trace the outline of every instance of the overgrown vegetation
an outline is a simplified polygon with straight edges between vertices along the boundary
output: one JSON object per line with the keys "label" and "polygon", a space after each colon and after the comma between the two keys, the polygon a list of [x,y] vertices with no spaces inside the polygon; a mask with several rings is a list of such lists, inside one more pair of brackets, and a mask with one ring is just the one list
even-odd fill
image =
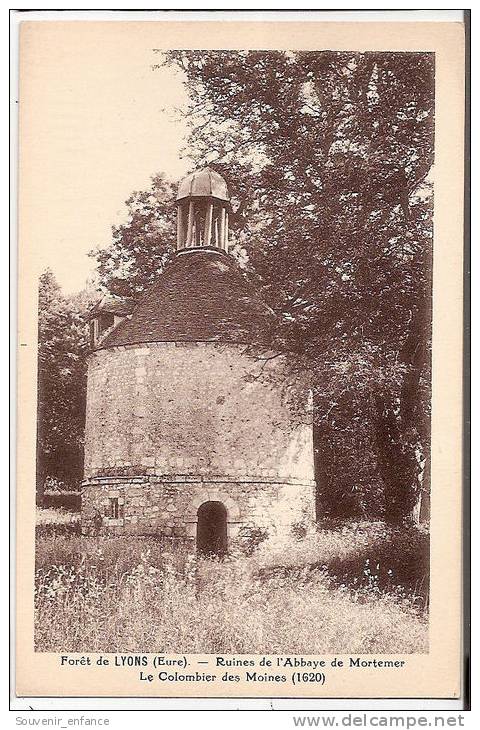
{"label": "overgrown vegetation", "polygon": [[[35,597],[36,615],[35,642],[37,651],[264,653],[419,653],[427,651],[428,620],[425,596],[414,592],[425,578],[426,562],[413,559],[425,554],[426,540],[419,534],[403,540],[385,524],[351,523],[334,526],[275,548],[261,544],[251,556],[231,555],[222,561],[198,557],[186,549],[172,548],[154,539],[128,536],[105,539],[80,537],[76,523],[56,525],[43,523],[37,529]],[[413,572],[405,574],[407,564]]]}

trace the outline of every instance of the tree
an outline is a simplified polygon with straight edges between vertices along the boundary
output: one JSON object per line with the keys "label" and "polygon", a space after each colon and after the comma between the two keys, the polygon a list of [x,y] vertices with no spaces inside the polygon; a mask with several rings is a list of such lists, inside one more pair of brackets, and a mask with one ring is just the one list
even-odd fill
{"label": "tree", "polygon": [[115,295],[136,298],[153,282],[163,268],[176,247],[176,237],[174,225],[175,211],[175,192],[171,183],[161,174],[157,174],[152,177],[151,186],[147,190],[134,192],[126,202],[128,214],[126,222],[112,228],[112,241],[108,247],[94,250],[91,254],[97,261],[97,268],[100,284]]}
{"label": "tree", "polygon": [[[432,250],[432,207],[429,175],[433,162],[434,70],[432,54],[416,53],[175,51],[167,54],[164,61],[182,70],[190,99],[186,114],[191,124],[190,145],[196,165],[210,164],[227,178],[235,209],[232,222],[238,241],[247,251],[250,270],[255,272],[271,305],[281,316],[275,345],[292,354],[299,372],[309,368],[314,380],[318,460],[329,483],[319,493],[330,494],[338,475],[345,484],[340,502],[355,492],[365,495],[369,483],[381,480],[383,505],[377,505],[387,519],[399,523],[409,514],[417,498],[429,452],[431,254]],[[338,456],[340,444],[347,447],[341,474],[332,473],[332,449]],[[353,499],[360,513],[366,500]],[[362,451],[368,442],[368,459]]]}
{"label": "tree", "polygon": [[88,334],[85,315],[92,302],[92,295],[86,292],[70,297],[64,296],[52,272],[49,268],[42,275],[39,282],[38,359],[37,444],[37,501],[41,504],[46,478],[52,478],[71,486],[82,478],[83,462],[83,442],[86,388],[86,356],[88,349]]}

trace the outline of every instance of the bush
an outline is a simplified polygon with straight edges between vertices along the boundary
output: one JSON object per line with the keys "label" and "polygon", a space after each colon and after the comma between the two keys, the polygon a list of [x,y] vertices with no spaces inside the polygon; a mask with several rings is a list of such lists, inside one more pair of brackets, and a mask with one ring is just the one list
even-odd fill
{"label": "bush", "polygon": [[291,533],[294,538],[300,541],[304,539],[307,536],[308,530],[307,526],[302,522],[298,522],[293,524],[291,529]]}
{"label": "bush", "polygon": [[42,507],[48,509],[61,509],[73,512],[79,512],[81,507],[81,493],[77,491],[48,490],[43,493]]}
{"label": "bush", "polygon": [[268,532],[265,528],[255,527],[242,527],[239,532],[239,537],[241,540],[241,553],[247,556],[251,556],[260,545],[268,539]]}
{"label": "bush", "polygon": [[337,585],[345,585],[352,589],[369,589],[407,598],[419,609],[427,609],[429,593],[429,531],[412,526],[394,528],[382,522],[330,521],[317,525],[317,532],[298,543],[292,542],[281,551],[267,558],[265,572],[290,573],[294,574],[304,570],[313,571],[324,570]]}
{"label": "bush", "polygon": [[328,571],[340,581],[356,587],[372,586],[384,591],[410,596],[419,606],[424,607],[428,604],[429,592],[429,533],[414,526],[398,527],[384,526],[382,534],[375,536],[350,554],[334,556],[327,561]]}

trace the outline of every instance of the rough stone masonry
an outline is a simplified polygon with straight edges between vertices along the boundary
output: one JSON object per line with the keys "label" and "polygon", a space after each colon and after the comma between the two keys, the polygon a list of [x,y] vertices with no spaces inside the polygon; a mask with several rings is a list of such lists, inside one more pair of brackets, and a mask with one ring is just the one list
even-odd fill
{"label": "rough stone masonry", "polygon": [[269,350],[268,339],[275,318],[228,252],[228,194],[224,180],[207,168],[183,181],[179,189],[178,253],[131,312],[108,297],[94,311],[92,351],[88,368],[84,482],[82,492],[82,529],[84,533],[140,534],[182,540],[206,552],[224,552],[256,538],[280,538],[313,521],[315,508],[312,417],[305,393],[288,376],[287,359]]}

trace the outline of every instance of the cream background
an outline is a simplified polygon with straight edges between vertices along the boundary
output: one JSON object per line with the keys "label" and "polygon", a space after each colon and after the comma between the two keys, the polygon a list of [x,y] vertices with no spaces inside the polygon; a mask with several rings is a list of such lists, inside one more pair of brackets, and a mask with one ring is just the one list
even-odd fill
{"label": "cream background", "polygon": [[187,172],[188,162],[179,158],[186,126],[175,110],[182,106],[186,98],[180,75],[169,69],[150,69],[161,60],[152,50],[161,39],[159,33],[152,33],[149,41],[144,43],[122,23],[103,28],[103,23],[63,23],[59,33],[56,23],[46,22],[32,32],[22,24],[20,51],[27,74],[21,74],[20,96],[23,143],[31,143],[28,159],[29,186],[26,190],[25,213],[32,222],[29,238],[32,254],[31,260],[39,274],[48,267],[52,268],[62,288],[67,292],[81,290],[95,269],[95,261],[86,256],[94,247],[107,245],[111,239],[111,226],[126,219],[126,209],[124,202],[133,191],[147,189],[152,174],[162,171],[175,180]]}
{"label": "cream background", "polygon": [[[403,657],[408,661],[406,670],[371,670],[329,671],[325,687],[311,686],[233,684],[220,688],[226,696],[397,697],[457,697],[460,691],[461,611],[462,329],[464,54],[464,29],[460,23],[348,23],[128,22],[22,23],[20,50],[19,274],[18,426],[17,553],[17,694],[32,696],[160,696],[219,696],[216,686],[172,685],[138,683],[137,670],[59,669],[58,655],[33,653],[33,609],[37,279],[40,264],[47,252],[72,265],[68,239],[61,248],[46,236],[38,238],[38,226],[47,227],[54,218],[57,226],[70,224],[61,205],[55,205],[56,174],[49,161],[54,140],[42,133],[41,124],[49,94],[38,87],[37,67],[42,64],[42,57],[32,52],[49,36],[49,43],[63,44],[67,36],[72,49],[88,36],[106,44],[119,33],[127,42],[127,58],[154,47],[177,48],[287,48],[294,49],[423,50],[436,52],[436,129],[432,471],[432,498],[430,654]],[[77,79],[87,78],[95,71],[86,63],[76,68]],[[107,144],[109,140],[92,138],[90,152]],[[59,174],[65,174],[64,163],[59,162]],[[52,74],[60,73],[58,68],[50,68]],[[48,174],[38,175],[42,166]],[[111,131],[119,134],[120,124]]]}

